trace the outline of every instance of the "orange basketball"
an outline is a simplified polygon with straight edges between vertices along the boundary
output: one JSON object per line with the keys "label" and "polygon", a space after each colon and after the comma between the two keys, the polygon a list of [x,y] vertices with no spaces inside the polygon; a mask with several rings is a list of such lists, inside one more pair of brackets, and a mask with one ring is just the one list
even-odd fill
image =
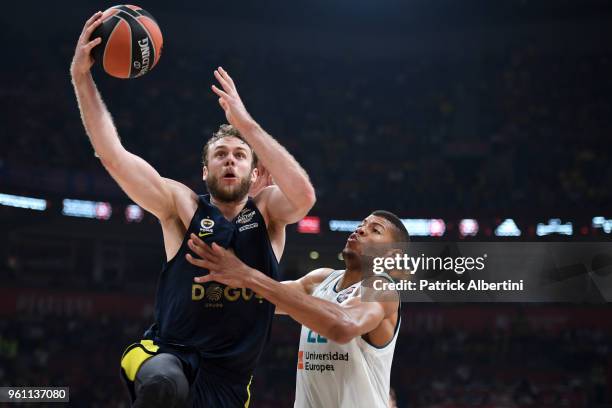
{"label": "orange basketball", "polygon": [[91,40],[101,36],[102,42],[94,48],[92,54],[96,62],[100,63],[105,72],[114,77],[121,78],[136,78],[145,74],[157,65],[162,52],[163,40],[161,31],[153,16],[140,7],[132,5],[118,5],[105,10],[102,16],[102,24],[92,33]]}

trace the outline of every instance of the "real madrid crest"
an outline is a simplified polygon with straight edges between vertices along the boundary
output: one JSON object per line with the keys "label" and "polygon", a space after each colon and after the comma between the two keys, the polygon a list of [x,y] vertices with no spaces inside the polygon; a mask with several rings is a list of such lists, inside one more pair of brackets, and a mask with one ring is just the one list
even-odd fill
{"label": "real madrid crest", "polygon": [[357,286],[352,286],[350,287],[349,287],[340,292],[336,299],[338,303],[341,303],[348,299],[351,294],[355,291],[356,287]]}

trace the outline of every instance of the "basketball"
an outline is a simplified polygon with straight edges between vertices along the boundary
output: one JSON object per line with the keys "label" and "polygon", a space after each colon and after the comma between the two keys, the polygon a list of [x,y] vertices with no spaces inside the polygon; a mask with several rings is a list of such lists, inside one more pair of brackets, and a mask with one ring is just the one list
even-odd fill
{"label": "basketball", "polygon": [[161,30],[152,15],[140,7],[132,5],[118,5],[105,10],[102,16],[102,24],[91,34],[91,40],[101,36],[101,43],[93,49],[92,54],[96,62],[100,64],[104,71],[111,76],[124,79],[141,77],[155,67],[160,59],[163,43]]}

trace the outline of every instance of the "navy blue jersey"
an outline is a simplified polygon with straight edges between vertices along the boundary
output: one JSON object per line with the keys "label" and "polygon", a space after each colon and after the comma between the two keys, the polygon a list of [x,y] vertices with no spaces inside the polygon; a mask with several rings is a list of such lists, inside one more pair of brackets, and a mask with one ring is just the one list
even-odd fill
{"label": "navy blue jersey", "polygon": [[232,248],[237,256],[246,264],[274,279],[278,279],[278,262],[272,249],[264,219],[251,197],[234,220],[228,221],[218,209],[210,203],[210,195],[199,196],[198,206],[179,250],[175,257],[164,265],[158,284],[155,313],[155,324],[144,336],[168,346],[186,347],[197,351],[202,358],[202,368],[212,374],[229,378],[250,376],[268,339],[275,306],[246,288],[232,288],[216,282],[202,284],[194,282],[193,277],[205,275],[208,271],[190,264],[184,257],[189,250],[187,242],[191,233],[196,234],[209,245],[214,242],[226,248]]}

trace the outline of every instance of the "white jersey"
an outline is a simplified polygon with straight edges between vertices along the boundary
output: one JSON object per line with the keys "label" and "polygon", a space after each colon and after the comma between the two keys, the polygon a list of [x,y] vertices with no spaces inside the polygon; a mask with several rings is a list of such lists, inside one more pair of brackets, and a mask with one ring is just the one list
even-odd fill
{"label": "white jersey", "polygon": [[[302,325],[298,357],[295,408],[387,408],[389,399],[390,375],[394,351],[400,324],[399,316],[393,337],[389,343],[381,348],[371,345],[360,336],[353,339],[347,344],[339,344],[325,338]],[[334,302],[341,303],[350,297],[357,296],[361,281],[341,291],[336,291],[336,286],[343,275],[344,271],[334,271],[314,290],[313,296]]]}

